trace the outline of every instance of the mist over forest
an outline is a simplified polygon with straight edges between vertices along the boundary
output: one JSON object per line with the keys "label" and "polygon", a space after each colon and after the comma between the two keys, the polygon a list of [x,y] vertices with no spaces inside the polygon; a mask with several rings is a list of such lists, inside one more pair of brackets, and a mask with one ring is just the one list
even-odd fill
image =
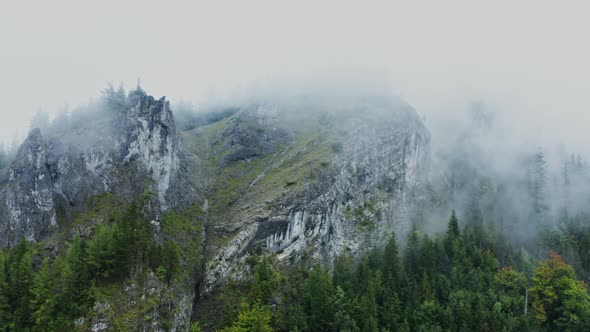
{"label": "mist over forest", "polygon": [[487,3],[459,0],[431,3],[403,2],[281,2],[262,0],[235,3],[173,0],[168,2],[55,0],[50,2],[0,4],[0,116],[0,331],[308,332],[471,331],[590,331],[590,153],[587,115],[590,108],[590,27],[586,2],[496,1]]}
{"label": "mist over forest", "polygon": [[[428,184],[423,188],[424,206],[412,222],[428,233],[435,234],[447,227],[441,218],[455,208],[462,219],[477,219],[478,227],[487,227],[499,231],[515,245],[534,249],[541,233],[557,232],[571,219],[584,218],[590,198],[588,168],[584,155],[574,149],[569,149],[560,141],[536,142],[520,139],[518,130],[523,124],[515,124],[509,113],[498,111],[481,100],[467,102],[464,111],[449,112],[445,120],[438,123],[422,118],[432,135],[428,179]],[[406,103],[388,91],[383,83],[371,79],[357,82],[345,82],[331,79],[315,86],[301,81],[297,84],[275,81],[264,88],[256,87],[228,97],[206,100],[196,104],[183,99],[171,105],[178,131],[189,131],[206,126],[232,116],[248,105],[274,105],[286,113],[295,112],[320,113],[327,110],[338,113],[353,112],[363,113],[367,100],[389,99],[401,104]],[[74,146],[85,149],[108,137],[119,109],[125,109],[127,94],[122,85],[116,88],[109,84],[98,98],[68,111],[49,112],[38,110],[30,120],[29,131],[37,127],[48,140],[71,140]],[[5,170],[15,157],[20,141],[16,137],[12,143],[0,145],[0,169]]]}
{"label": "mist over forest", "polygon": [[[410,203],[402,214],[394,212],[391,226],[384,226],[393,235],[384,243],[377,240],[363,252],[342,251],[334,257],[321,259],[322,266],[310,258],[292,256],[287,264],[279,258],[282,250],[249,256],[246,275],[220,287],[229,295],[195,293],[190,330],[223,328],[227,331],[260,324],[266,329],[339,330],[418,330],[535,329],[585,330],[590,304],[585,282],[590,282],[590,224],[588,206],[590,192],[588,166],[582,154],[559,143],[544,145],[519,140],[511,121],[482,101],[471,102],[464,112],[456,112],[442,123],[432,123],[400,97],[383,88],[367,89],[365,83],[340,84],[288,89],[258,89],[236,97],[212,100],[196,104],[183,100],[171,104],[164,102],[160,112],[139,84],[133,91],[107,86],[98,98],[70,111],[50,115],[39,110],[30,121],[30,131],[24,143],[0,148],[0,171],[2,183],[12,183],[26,154],[41,148],[32,146],[37,134],[47,147],[47,163],[61,155],[89,154],[92,164],[103,158],[113,166],[128,132],[137,132],[138,138],[164,134],[159,130],[145,136],[140,130],[150,130],[171,109],[175,125],[162,127],[170,135],[179,135],[184,155],[193,149],[193,137],[202,137],[221,124],[230,129],[232,121],[238,125],[238,137],[228,128],[219,136],[209,137],[207,145],[223,147],[214,141],[232,137],[225,146],[246,146],[226,156],[222,166],[257,164],[265,145],[293,136],[305,139],[317,118],[326,138],[333,129],[337,130],[331,150],[346,161],[350,143],[339,142],[364,123],[384,132],[413,130],[414,121],[425,124],[423,148],[411,145],[402,148],[423,150],[415,185],[391,196]],[[79,282],[104,285],[133,276],[134,266],[145,265],[168,288],[183,277],[182,261],[207,261],[209,253],[207,241],[198,250],[198,258],[186,258],[178,252],[186,245],[165,230],[164,240],[149,239],[150,228],[141,228],[147,238],[128,237],[128,221],[134,223],[153,212],[141,210],[134,199],[122,218],[116,216],[110,227],[99,223],[90,235],[74,235],[70,249],[57,254],[70,265],[89,272]],[[31,270],[31,292],[34,323],[28,323],[26,316],[18,317],[11,326],[44,326],[49,329],[70,326],[71,319],[83,313],[102,291],[94,286],[67,290],[64,294],[82,293],[80,300],[70,303],[76,307],[53,307],[49,313],[41,311],[50,297],[36,288],[49,281],[47,273],[64,274],[65,286],[81,277],[45,260]],[[365,190],[359,208],[346,207],[343,218],[357,221],[360,233],[372,234],[387,212],[379,199]],[[554,278],[546,273],[563,273],[578,286],[561,286],[565,295],[577,289],[575,305],[545,303],[542,278]],[[18,282],[12,266],[37,250],[24,242],[6,252],[7,285]],[[212,186],[212,205],[223,199],[224,173],[214,173],[221,187]],[[285,188],[328,175],[329,171],[320,171],[308,179],[286,182]],[[394,193],[405,187],[395,181],[376,185]],[[185,160],[204,168],[202,151]],[[382,165],[387,169],[414,167],[406,162]],[[148,156],[162,150],[138,146],[139,153]],[[377,144],[369,129],[358,138]],[[261,117],[251,133],[248,116]],[[296,155],[320,149],[310,143]],[[247,191],[268,172],[268,168],[249,184]],[[179,181],[180,186],[192,186],[200,180]],[[485,284],[492,284],[495,293],[485,293]],[[7,301],[17,301],[17,295],[7,295]],[[283,304],[276,304],[272,296],[281,297]],[[130,241],[131,247],[123,246],[117,241]],[[237,178],[248,177],[247,167]],[[561,318],[564,309],[574,316]],[[23,309],[17,302],[8,308]],[[534,314],[527,314],[530,300]],[[200,267],[197,274],[206,273],[206,267]],[[176,324],[164,319],[164,327]],[[172,140],[163,136],[154,142]],[[77,212],[67,212],[77,221]],[[300,279],[288,280],[288,273]],[[289,291],[290,287],[300,288],[299,292]],[[268,125],[274,134],[265,134]],[[280,163],[270,167],[283,168]]]}

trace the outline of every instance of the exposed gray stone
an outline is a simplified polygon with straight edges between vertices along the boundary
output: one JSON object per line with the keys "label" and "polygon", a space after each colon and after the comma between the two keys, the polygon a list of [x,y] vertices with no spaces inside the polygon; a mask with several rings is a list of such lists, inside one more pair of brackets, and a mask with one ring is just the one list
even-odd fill
{"label": "exposed gray stone", "polygon": [[[225,120],[218,133],[208,141],[206,149],[196,153],[187,148],[179,137],[168,102],[163,98],[157,100],[139,90],[130,93],[119,112],[100,118],[92,118],[67,132],[44,136],[39,129],[31,131],[5,175],[0,174],[0,246],[12,245],[23,238],[34,243],[45,239],[75,212],[84,211],[89,197],[103,193],[112,193],[128,200],[150,191],[156,194],[142,207],[155,233],[160,231],[160,214],[168,210],[181,210],[195,204],[202,204],[207,227],[203,230],[202,239],[221,238],[225,241],[205,242],[206,261],[198,295],[194,293],[199,276],[167,288],[152,275],[146,284],[125,289],[131,306],[147,297],[159,297],[161,302],[141,330],[158,332],[160,314],[165,311],[171,313],[172,331],[185,331],[189,327],[194,296],[206,296],[215,291],[230,278],[239,279],[248,275],[247,258],[257,249],[276,254],[279,262],[287,263],[311,252],[313,260],[330,263],[334,257],[346,251],[355,255],[386,242],[392,231],[404,233],[409,223],[411,207],[418,201],[429,161],[429,134],[413,109],[401,102],[379,101],[366,102],[341,112],[328,112],[318,122],[327,129],[346,133],[339,142],[331,144],[334,158],[313,176],[297,184],[299,190],[287,191],[281,197],[241,200],[219,216],[210,213],[220,212],[210,206],[209,195],[217,187],[216,177],[225,167],[264,159],[269,164],[245,185],[247,191],[257,189],[271,170],[281,168],[300,132],[292,128],[304,122],[306,114],[281,105],[266,104],[245,106]],[[92,331],[103,331],[113,327],[105,313],[112,309],[108,303],[97,303],[94,308],[98,315],[89,322]],[[94,225],[102,220],[93,220],[76,231],[84,235],[90,234]],[[55,255],[56,245],[46,245],[47,255]],[[313,150],[315,145],[303,148]],[[218,155],[224,158],[208,158]]]}
{"label": "exposed gray stone", "polygon": [[[130,93],[127,109],[121,114],[112,115],[105,112],[81,124],[79,128],[45,138],[39,129],[33,129],[20,148],[16,157],[9,169],[9,178],[0,189],[0,246],[11,245],[23,238],[31,242],[37,242],[48,236],[54,228],[58,227],[58,215],[67,219],[73,211],[82,211],[87,203],[87,199],[93,195],[110,192],[129,200],[143,193],[147,184],[157,196],[156,201],[151,203],[149,209],[154,218],[169,207],[168,201],[174,201],[173,206],[189,201],[194,195],[179,194],[177,189],[171,189],[173,180],[182,168],[179,153],[179,144],[172,113],[165,98],[157,100],[138,89]],[[169,190],[175,193],[168,197]]]}

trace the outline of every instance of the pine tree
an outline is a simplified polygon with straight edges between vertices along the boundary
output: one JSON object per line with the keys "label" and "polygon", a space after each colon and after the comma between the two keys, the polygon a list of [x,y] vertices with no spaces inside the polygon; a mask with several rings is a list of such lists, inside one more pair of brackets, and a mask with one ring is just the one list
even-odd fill
{"label": "pine tree", "polygon": [[114,263],[117,267],[116,270],[119,277],[123,277],[129,274],[132,268],[137,266],[143,263],[147,264],[150,253],[150,235],[149,224],[142,219],[140,209],[137,201],[133,200],[122,217],[117,215],[113,224],[112,229]]}
{"label": "pine tree", "polygon": [[367,289],[367,291],[362,298],[361,302],[361,306],[362,310],[364,323],[363,325],[363,331],[378,331],[378,318],[379,308],[377,302],[377,297],[381,290],[381,281],[379,277],[375,277],[370,280]]}
{"label": "pine tree", "polygon": [[546,213],[548,209],[546,201],[546,190],[547,176],[546,163],[543,151],[539,150],[532,158],[529,173],[529,192],[532,202],[533,217],[536,222],[543,223],[546,217]]}
{"label": "pine tree", "polygon": [[270,257],[263,256],[260,262],[256,266],[254,270],[254,280],[252,288],[252,298],[257,301],[264,304],[270,303],[279,285],[278,273],[275,272],[272,266]]}
{"label": "pine tree", "polygon": [[420,265],[420,269],[415,272],[417,277],[420,273],[425,274],[429,277],[433,276],[435,274],[437,267],[437,251],[436,244],[425,234],[420,241],[418,261]]}
{"label": "pine tree", "polygon": [[449,221],[446,236],[444,240],[444,244],[446,253],[452,265],[456,264],[463,258],[464,252],[464,247],[463,242],[459,228],[458,221],[455,211],[453,209],[451,217]]}
{"label": "pine tree", "polygon": [[57,299],[55,295],[54,282],[60,279],[52,273],[52,269],[47,258],[45,258],[40,268],[35,277],[35,281],[32,290],[33,298],[31,302],[32,318],[35,325],[35,329],[43,331],[50,330],[49,325],[55,318],[55,312]]}
{"label": "pine tree", "polygon": [[397,246],[395,234],[393,232],[386,246],[383,256],[383,265],[382,269],[384,284],[385,289],[388,291],[389,295],[392,295],[399,290],[401,275],[401,266]]}
{"label": "pine tree", "polygon": [[92,237],[87,243],[87,261],[90,273],[97,279],[107,279],[111,277],[114,272],[115,266],[115,259],[114,242],[112,230],[106,224],[100,224],[95,229],[94,235]]}
{"label": "pine tree", "polygon": [[8,154],[6,150],[5,145],[2,143],[0,143],[0,170],[5,168],[8,164]]}
{"label": "pine tree", "polygon": [[271,332],[273,331],[270,323],[272,316],[269,306],[263,306],[257,302],[252,305],[242,303],[240,311],[234,324],[230,327],[222,330],[222,332]]}
{"label": "pine tree", "polygon": [[408,277],[412,278],[418,275],[419,251],[419,247],[418,232],[415,224],[413,224],[406,243],[406,247],[404,253],[404,268],[407,273]]}
{"label": "pine tree", "polygon": [[458,223],[458,219],[457,219],[455,210],[453,208],[452,213],[448,224],[447,237],[450,238],[457,238],[461,236],[460,231]]}
{"label": "pine tree", "polygon": [[397,293],[394,293],[393,295],[385,297],[383,304],[380,309],[379,320],[381,324],[386,330],[393,331],[397,331],[398,329],[403,323],[400,323],[401,319],[403,315],[401,306],[402,304],[399,297]]}
{"label": "pine tree", "polygon": [[336,285],[335,291],[330,301],[333,307],[334,313],[334,321],[332,325],[332,330],[337,331],[359,331],[355,321],[351,315],[351,309],[345,291],[340,287]]}
{"label": "pine tree", "polygon": [[316,265],[310,274],[304,288],[304,299],[305,305],[309,318],[309,326],[312,331],[328,331],[333,321],[333,308],[327,299],[331,299],[333,292],[333,285],[328,271],[319,265]]}
{"label": "pine tree", "polygon": [[128,100],[124,89],[121,84],[116,91],[113,86],[109,85],[107,89],[103,90],[103,102],[106,106],[109,112],[115,115],[121,115],[125,112],[128,107]]}
{"label": "pine tree", "polygon": [[68,305],[68,312],[71,318],[77,318],[84,315],[92,304],[90,289],[92,285],[92,279],[86,263],[86,249],[85,242],[81,240],[78,234],[76,234],[69,249],[66,257],[64,275],[65,288],[64,288],[62,301],[65,301]]}
{"label": "pine tree", "polygon": [[343,254],[335,258],[334,262],[333,281],[334,285],[340,287],[345,293],[352,292],[353,286],[353,278],[352,257],[346,253]]}
{"label": "pine tree", "polygon": [[6,255],[4,251],[0,249],[0,332],[8,331],[8,326],[10,325],[11,317],[11,312],[9,302],[8,286],[7,273],[8,272],[6,259]]}
{"label": "pine tree", "polygon": [[143,263],[148,263],[147,259],[149,253],[151,237],[150,234],[150,227],[149,223],[143,220],[138,202],[134,199],[130,205],[125,214],[122,221],[121,231],[123,238],[127,240],[128,244],[124,245],[122,249],[128,255],[126,258],[126,266],[131,267]]}
{"label": "pine tree", "polygon": [[25,329],[30,328],[32,324],[30,302],[32,298],[31,290],[33,283],[33,275],[31,259],[31,251],[29,245],[25,240],[21,240],[19,244],[14,249],[11,256],[11,260],[9,270],[9,280],[8,284],[9,302],[13,310],[12,322],[11,324],[13,328]]}
{"label": "pine tree", "polygon": [[63,297],[67,288],[67,280],[65,279],[66,271],[66,254],[60,254],[55,258],[51,264],[51,273],[53,280],[53,296],[57,299],[55,305],[55,315],[54,319],[50,324],[49,330],[64,331],[71,330],[73,321],[69,314],[71,303]]}
{"label": "pine tree", "polygon": [[131,268],[131,263],[129,258],[132,250],[132,243],[130,243],[130,236],[131,228],[117,215],[112,226],[113,252],[113,274],[120,278],[126,276]]}
{"label": "pine tree", "polygon": [[480,192],[478,189],[474,189],[471,194],[469,200],[466,219],[468,227],[472,233],[472,240],[476,243],[479,248],[483,247],[485,235],[483,216],[480,206]]}

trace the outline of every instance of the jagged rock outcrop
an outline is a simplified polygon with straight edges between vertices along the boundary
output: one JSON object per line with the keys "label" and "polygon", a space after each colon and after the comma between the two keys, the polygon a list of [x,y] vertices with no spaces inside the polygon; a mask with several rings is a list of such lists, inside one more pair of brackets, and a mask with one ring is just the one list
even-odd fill
{"label": "jagged rock outcrop", "polygon": [[[160,317],[165,313],[172,330],[188,329],[192,308],[194,317],[200,317],[201,304],[229,279],[239,279],[248,274],[248,256],[264,252],[275,254],[282,264],[307,256],[314,260],[330,263],[335,256],[345,252],[356,255],[383,244],[393,231],[403,233],[410,221],[412,207],[421,200],[420,193],[428,165],[430,135],[411,106],[393,98],[368,98],[349,105],[314,104],[314,100],[303,103],[268,102],[242,106],[216,121],[185,132],[178,133],[168,102],[163,98],[157,100],[138,89],[126,95],[113,92],[98,108],[92,109],[62,130],[47,131],[33,130],[22,145],[5,178],[0,175],[0,246],[12,245],[23,238],[33,242],[43,241],[60,229],[67,230],[73,217],[88,208],[90,198],[106,193],[128,201],[134,198],[142,198],[142,212],[153,227],[155,238],[191,243],[180,247],[195,249],[203,239],[204,266],[185,266],[186,276],[166,287],[149,271],[147,284],[130,278],[130,286],[118,291],[118,303],[101,302],[95,304],[97,316],[77,323],[89,325],[95,331],[108,330],[125,301],[132,303],[128,308],[136,308],[146,301],[155,308],[148,313],[154,320],[144,325],[144,330],[161,330]],[[182,212],[199,210],[174,236],[165,233],[159,238],[160,217],[168,211]],[[196,223],[204,225],[200,235],[182,233]],[[86,227],[89,235],[100,220],[90,219],[78,227]]]}
{"label": "jagged rock outcrop", "polygon": [[131,96],[130,101],[132,106],[128,114],[129,123],[125,132],[129,134],[124,140],[126,153],[123,162],[128,162],[135,159],[140,162],[148,173],[149,177],[154,181],[160,203],[166,210],[166,193],[171,184],[171,180],[179,166],[178,153],[178,140],[174,120],[168,102],[163,98],[155,101],[153,97],[143,94],[136,94]]}
{"label": "jagged rock outcrop", "polygon": [[53,184],[48,167],[47,150],[39,129],[34,129],[28,136],[18,151],[16,160],[9,169],[9,177],[4,196],[5,211],[3,221],[0,227],[0,243],[5,245],[9,243],[13,243],[23,238],[32,242],[49,235],[52,229],[57,226],[56,213],[53,197]]}
{"label": "jagged rock outcrop", "polygon": [[66,222],[73,212],[83,211],[89,197],[107,192],[129,199],[141,195],[147,190],[153,191],[156,197],[150,205],[150,210],[156,220],[159,212],[168,208],[167,200],[186,201],[185,194],[180,200],[177,194],[168,199],[167,192],[173,185],[171,179],[177,176],[180,166],[179,143],[171,110],[167,101],[163,98],[156,100],[139,89],[126,96],[119,96],[117,109],[106,103],[78,123],[72,124],[68,130],[49,132],[46,136],[38,129],[33,129],[19,150],[18,154],[9,169],[9,178],[1,189],[0,246],[12,245],[23,237],[32,242],[40,241],[51,233],[51,227],[59,227],[59,222]]}

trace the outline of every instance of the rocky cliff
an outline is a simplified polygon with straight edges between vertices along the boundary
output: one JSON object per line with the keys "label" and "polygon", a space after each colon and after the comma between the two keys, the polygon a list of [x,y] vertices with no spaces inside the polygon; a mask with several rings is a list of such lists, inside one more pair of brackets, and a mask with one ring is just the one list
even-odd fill
{"label": "rocky cliff", "polygon": [[[352,103],[334,104],[312,100],[301,101],[251,103],[235,106],[216,122],[178,133],[168,102],[164,98],[156,100],[139,89],[126,94],[113,93],[99,108],[65,130],[42,132],[37,129],[30,132],[0,185],[0,246],[11,246],[23,238],[31,242],[43,242],[50,248],[58,233],[69,237],[74,229],[83,234],[91,234],[94,226],[109,219],[105,215],[84,212],[103,209],[105,204],[141,198],[142,211],[157,240],[170,239],[178,243],[183,251],[185,274],[167,287],[149,273],[142,284],[134,280],[119,290],[117,300],[96,301],[96,316],[87,325],[94,331],[108,330],[119,313],[115,308],[129,302],[134,309],[147,298],[150,302],[141,313],[154,319],[141,325],[143,330],[163,330],[159,319],[166,314],[171,330],[187,330],[192,311],[193,320],[207,315],[207,302],[226,281],[243,278],[248,271],[247,257],[264,252],[274,254],[283,265],[307,255],[314,260],[330,263],[335,256],[345,252],[356,255],[382,244],[393,231],[403,234],[411,218],[411,210],[421,199],[420,194],[429,160],[429,134],[412,108],[396,98],[362,98]],[[96,207],[96,198],[106,193],[116,198]],[[188,258],[199,250],[198,258]]]}
{"label": "rocky cliff", "polygon": [[38,129],[33,129],[22,144],[14,161],[8,169],[8,177],[1,189],[0,246],[11,245],[23,238],[34,243],[45,238],[61,223],[68,224],[73,214],[84,210],[90,197],[102,193],[110,192],[127,199],[140,195],[147,189],[157,193],[157,200],[152,202],[151,211],[154,217],[167,208],[168,191],[171,186],[171,178],[177,175],[179,168],[178,138],[171,110],[164,98],[157,100],[138,89],[120,100],[122,108],[118,109],[104,105],[79,123],[73,124],[66,129],[50,131],[45,135]]}
{"label": "rocky cliff", "polygon": [[252,252],[268,251],[275,254],[280,262],[290,262],[310,253],[314,260],[330,263],[334,256],[346,252],[356,255],[383,243],[394,230],[402,234],[409,222],[411,206],[420,199],[419,195],[429,158],[429,134],[416,114],[407,104],[395,99],[379,99],[334,108],[326,107],[317,108],[310,104],[283,105],[270,103],[245,106],[236,114],[218,123],[183,133],[189,151],[199,155],[207,161],[201,170],[212,177],[211,193],[208,197],[207,249],[207,265],[200,295],[205,297],[228,278],[239,279],[248,269],[247,259]]}

